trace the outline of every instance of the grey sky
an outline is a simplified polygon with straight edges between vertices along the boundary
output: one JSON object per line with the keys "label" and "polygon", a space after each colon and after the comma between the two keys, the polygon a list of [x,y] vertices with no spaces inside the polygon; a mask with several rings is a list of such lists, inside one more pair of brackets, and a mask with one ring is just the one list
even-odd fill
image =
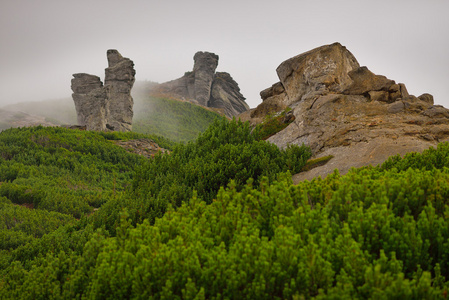
{"label": "grey sky", "polygon": [[254,107],[261,102],[259,92],[278,81],[275,69],[282,61],[313,48],[338,41],[348,48],[362,65],[366,65],[373,72],[405,84],[411,94],[419,95],[426,92],[434,95],[436,103],[449,107],[449,0],[380,0],[376,1],[354,0],[225,0],[160,0],[156,1],[122,0],[0,0],[0,106],[13,102],[71,97],[70,83],[73,73],[85,72],[104,77],[104,70],[107,66],[106,50],[113,48],[134,61],[138,79],[162,82],[178,78],[193,68],[193,54],[198,51],[209,51],[220,55],[218,70],[229,72],[238,83],[250,106]]}

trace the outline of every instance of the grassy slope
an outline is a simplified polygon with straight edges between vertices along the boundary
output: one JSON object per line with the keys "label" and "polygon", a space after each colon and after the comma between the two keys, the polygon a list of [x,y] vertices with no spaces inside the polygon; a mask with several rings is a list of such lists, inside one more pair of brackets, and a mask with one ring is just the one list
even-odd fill
{"label": "grassy slope", "polygon": [[140,133],[149,134],[160,135],[176,142],[186,142],[196,139],[199,133],[204,132],[211,123],[216,119],[221,117],[220,115],[196,105],[186,102],[170,99],[157,98],[149,96],[140,95],[135,97],[133,125],[133,131]]}
{"label": "grassy slope", "polygon": [[70,215],[79,219],[83,214],[92,212],[93,208],[99,206],[111,197],[111,193],[122,191],[131,178],[134,171],[135,166],[140,164],[144,159],[128,152],[124,149],[114,145],[111,140],[121,138],[134,138],[138,135],[134,133],[101,133],[72,130],[56,127],[40,127],[36,127],[6,130],[0,133],[0,186],[0,196],[5,196],[14,203],[32,205],[38,209],[44,209]]}

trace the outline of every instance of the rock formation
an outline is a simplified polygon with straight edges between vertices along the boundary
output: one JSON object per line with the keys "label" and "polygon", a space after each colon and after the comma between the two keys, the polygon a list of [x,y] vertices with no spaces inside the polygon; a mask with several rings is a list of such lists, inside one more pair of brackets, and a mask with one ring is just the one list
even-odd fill
{"label": "rock formation", "polygon": [[95,130],[100,131],[106,129],[106,122],[108,114],[108,103],[106,97],[106,90],[103,85],[98,76],[86,74],[87,73],[78,73],[73,75],[72,83],[71,87],[73,92],[72,97],[74,101],[77,114],[77,120],[79,125],[86,125],[87,130]]}
{"label": "rock formation", "polygon": [[81,73],[73,74],[71,86],[73,92],[72,97],[74,101],[77,114],[78,124],[86,126],[87,130],[104,131],[110,130],[115,131],[131,131],[132,127],[133,107],[133,100],[130,93],[135,80],[135,75],[134,64],[130,59],[122,57],[117,50],[107,50],[108,68],[105,69],[105,84],[103,84],[98,76]]}
{"label": "rock formation", "polygon": [[409,94],[404,84],[395,82],[383,76],[373,74],[367,67],[360,67],[353,55],[338,43],[317,48],[283,62],[277,69],[280,82],[261,92],[263,102],[256,108],[239,116],[244,120],[250,120],[252,124],[261,123],[265,114],[279,112],[290,106],[296,119],[286,128],[267,140],[281,147],[291,144],[304,144],[310,146],[315,158],[332,155],[333,157],[327,164],[294,176],[294,182],[319,176],[325,176],[337,168],[341,173],[345,173],[352,167],[380,164],[390,156],[398,154],[403,155],[409,152],[422,151],[443,141],[449,141],[449,110],[433,103],[433,97],[429,94],[424,94],[418,97]]}
{"label": "rock formation", "polygon": [[203,52],[197,52],[194,56],[194,66],[193,70],[194,80],[194,94],[196,99],[200,105],[207,106],[211,93],[211,89],[215,71],[218,65],[219,56],[213,53]]}
{"label": "rock formation", "polygon": [[154,156],[160,152],[163,153],[170,153],[170,151],[166,149],[160,147],[157,143],[150,139],[136,139],[134,140],[121,140],[113,141],[115,144],[123,148],[132,153],[136,154],[141,155],[147,158],[154,158]]}
{"label": "rock formation", "polygon": [[206,52],[197,52],[194,56],[194,66],[192,72],[186,72],[184,76],[175,80],[160,84],[153,88],[152,95],[166,95],[190,101],[203,106],[221,109],[226,116],[231,117],[235,116],[249,109],[249,106],[246,104],[245,99],[241,93],[237,83],[234,81],[229,73],[221,72],[215,72],[218,65],[219,58],[217,54]]}
{"label": "rock formation", "polygon": [[237,82],[235,82],[229,73],[223,72],[217,72],[214,76],[211,91],[210,98],[208,102],[208,106],[215,108],[222,109],[228,117],[236,116],[245,111],[250,109],[244,100],[246,99],[241,95]]}

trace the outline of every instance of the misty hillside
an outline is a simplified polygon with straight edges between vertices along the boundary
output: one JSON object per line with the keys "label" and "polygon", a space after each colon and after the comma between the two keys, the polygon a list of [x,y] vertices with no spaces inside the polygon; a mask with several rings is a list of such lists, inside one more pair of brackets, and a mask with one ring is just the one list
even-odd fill
{"label": "misty hillside", "polygon": [[22,111],[13,111],[2,109],[0,107],[0,131],[14,127],[35,126],[39,125],[50,126],[54,126],[58,124],[52,122],[55,120],[51,120],[42,116],[33,115]]}
{"label": "misty hillside", "polygon": [[[47,121],[52,123],[56,125],[71,124],[76,124],[76,113],[74,104],[72,98],[64,98],[60,99],[56,99],[32,102],[27,102],[8,105],[3,107],[2,109],[10,111],[16,111],[25,113],[30,115],[42,117]],[[13,123],[13,120],[9,121]]]}
{"label": "misty hillside", "polygon": [[114,141],[156,137],[133,133],[81,131],[54,127],[36,127],[6,130],[0,133],[0,299],[155,298],[164,299],[435,299],[445,298],[449,287],[449,203],[449,144],[443,143],[420,154],[393,157],[380,166],[354,169],[342,177],[337,171],[326,178],[292,184],[291,175],[302,170],[311,154],[307,147],[290,146],[284,150],[261,139],[258,130],[252,130],[248,123],[221,119],[216,121],[192,143],[174,145],[158,140],[162,147],[171,148],[171,153],[158,155],[153,159],[147,159],[117,146]]}
{"label": "misty hillside", "polygon": [[217,112],[188,102],[173,98],[161,96],[151,96],[151,90],[157,84],[150,81],[136,81],[132,90],[132,96],[134,100],[134,104],[133,131],[139,133],[159,135],[176,142],[186,142],[196,139],[199,133],[204,132],[211,123],[216,119],[221,117]]}
{"label": "misty hillside", "polygon": [[[172,98],[152,97],[148,95],[152,85],[152,82],[136,82],[133,92],[134,103],[133,132],[163,136],[175,142],[185,142],[193,140],[211,124],[216,119],[221,117],[217,112],[193,104],[189,102],[182,101]],[[68,124],[72,125],[77,124],[77,119],[74,104],[72,98],[65,98],[63,99],[34,102],[20,103],[6,106],[0,111],[0,130],[7,129],[13,127],[35,126],[40,124],[46,126],[64,125]]]}

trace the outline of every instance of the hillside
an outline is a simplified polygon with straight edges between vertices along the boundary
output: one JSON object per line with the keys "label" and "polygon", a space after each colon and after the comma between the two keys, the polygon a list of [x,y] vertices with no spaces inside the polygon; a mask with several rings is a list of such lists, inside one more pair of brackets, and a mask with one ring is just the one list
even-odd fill
{"label": "hillside", "polygon": [[[221,117],[217,112],[187,102],[167,97],[159,97],[149,96],[148,88],[151,87],[151,82],[137,82],[133,91],[134,105],[133,132],[146,134],[163,136],[175,142],[186,142],[196,139],[199,133],[204,132],[209,125],[216,119]],[[0,111],[0,130],[16,127],[33,126],[39,125],[50,126],[69,124],[77,124],[75,108],[72,99],[68,98],[54,100],[49,100],[37,102],[20,103],[6,106]]]}
{"label": "hillside", "polygon": [[[22,112],[30,115],[42,117],[47,121],[52,123],[56,125],[71,124],[76,124],[76,114],[75,109],[72,98],[62,98],[60,99],[56,99],[32,102],[26,102],[8,105],[2,108],[3,109],[8,111],[17,112]],[[14,119],[12,119],[7,122],[10,126],[2,129],[6,129],[12,127],[18,127],[13,125]],[[27,126],[32,126],[37,124],[30,124]]]}
{"label": "hillside", "polygon": [[134,91],[134,132],[83,131],[58,127],[31,127],[3,130],[0,134],[0,299],[387,299],[447,299],[449,283],[449,110],[434,104],[431,94],[409,95],[404,85],[360,67],[354,56],[342,45],[337,43],[317,48],[284,61],[277,70],[280,81],[261,93],[263,103],[240,116],[250,122],[227,118],[189,102],[154,93],[152,82],[140,82]]}
{"label": "hillside", "polygon": [[222,117],[217,113],[194,104],[174,99],[155,97],[143,95],[138,95],[135,99],[133,125],[133,132],[148,134],[153,134],[163,136],[175,142],[187,142],[196,139],[199,133],[204,132],[213,121]]}
{"label": "hillside", "polygon": [[40,116],[33,115],[20,111],[12,111],[0,109],[0,131],[14,127],[35,126],[40,125],[49,126],[53,126],[56,124],[44,117]]}
{"label": "hillside", "polygon": [[391,158],[381,166],[353,169],[343,176],[336,172],[324,179],[316,179],[292,185],[290,173],[296,173],[303,168],[311,152],[305,147],[292,146],[283,150],[252,135],[248,123],[218,120],[192,143],[171,147],[172,152],[149,160],[116,146],[111,140],[151,137],[130,133],[99,133],[57,128],[38,127],[6,130],[0,133],[0,246],[0,299],[77,298],[237,299],[360,298],[390,298],[425,299],[444,298],[449,288],[449,205],[449,144],[443,143],[436,149]]}

